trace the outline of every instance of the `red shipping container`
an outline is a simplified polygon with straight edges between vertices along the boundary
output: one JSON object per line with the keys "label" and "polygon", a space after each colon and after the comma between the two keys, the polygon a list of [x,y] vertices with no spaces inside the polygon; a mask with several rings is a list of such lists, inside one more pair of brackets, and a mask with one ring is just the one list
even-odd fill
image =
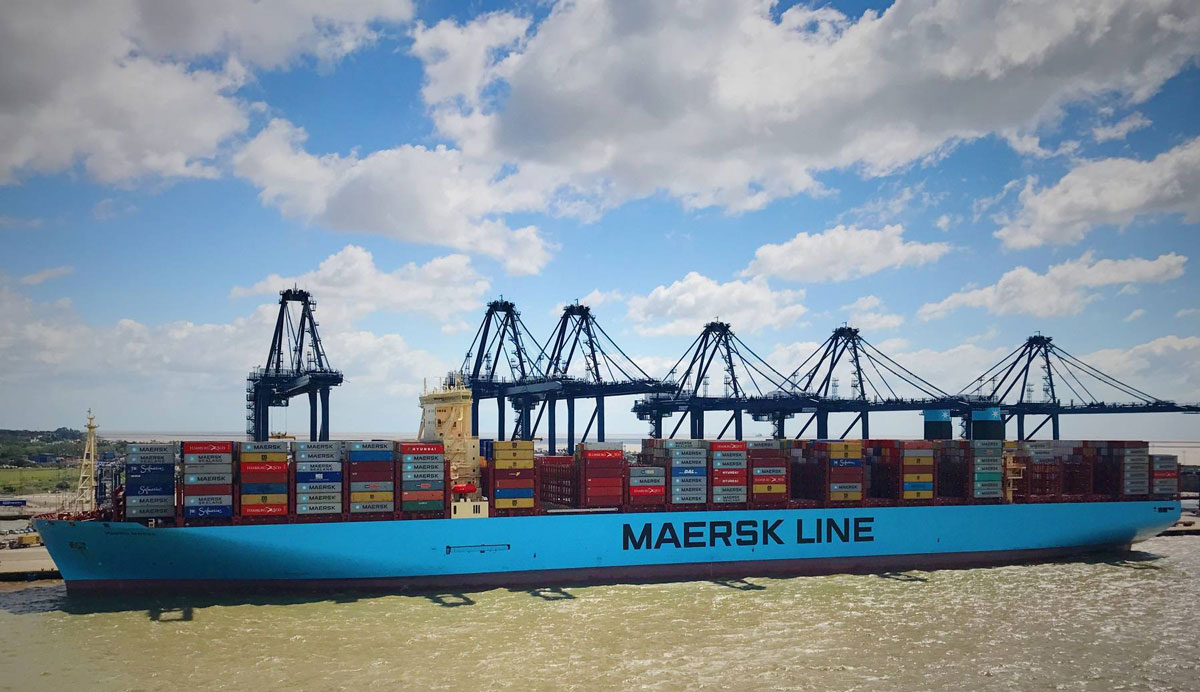
{"label": "red shipping container", "polygon": [[629,490],[631,498],[636,497],[663,496],[665,495],[665,486],[631,486]]}
{"label": "red shipping container", "polygon": [[1178,471],[1174,470],[1153,470],[1152,473],[1152,477],[1157,479],[1160,478],[1169,479],[1178,477]]}
{"label": "red shipping container", "polygon": [[754,478],[754,484],[782,484],[786,483],[786,475],[756,475]]}
{"label": "red shipping container", "polygon": [[429,491],[401,491],[402,501],[408,502],[423,501],[441,501],[444,497],[443,491],[433,490]]}
{"label": "red shipping container", "polygon": [[240,477],[240,482],[244,484],[253,483],[284,483],[288,482],[288,475],[286,472],[282,473],[247,473],[243,472]]}
{"label": "red shipping container", "polygon": [[[846,483],[861,482],[864,476],[862,467],[834,467],[829,469],[829,482],[834,483]],[[922,467],[927,469],[931,467]]]}
{"label": "red shipping container", "polygon": [[709,449],[712,451],[745,451],[747,446],[745,441],[725,441],[715,440],[709,442]]}
{"label": "red shipping container", "polygon": [[401,442],[399,445],[399,451],[404,454],[444,454],[444,445],[440,443],[412,442]]}
{"label": "red shipping container", "polygon": [[183,442],[183,454],[232,454],[233,446],[233,442]]}
{"label": "red shipping container", "polygon": [[493,479],[498,480],[528,479],[532,480],[535,475],[535,469],[490,469],[490,473]]}
{"label": "red shipping container", "polygon": [[587,477],[586,484],[588,489],[606,487],[623,487],[623,478],[619,477]]}
{"label": "red shipping container", "polygon": [[232,484],[198,484],[196,485],[184,485],[184,496],[217,495],[233,495],[233,488]]}
{"label": "red shipping container", "polygon": [[591,469],[597,469],[601,468],[608,469],[623,469],[626,465],[624,459],[590,459],[583,462],[584,467]]}
{"label": "red shipping container", "polygon": [[391,472],[395,466],[394,462],[386,461],[350,461],[349,465],[350,471],[384,471]]}
{"label": "red shipping container", "polygon": [[493,486],[497,489],[534,488],[534,482],[532,478],[526,479],[496,479]]}
{"label": "red shipping container", "polygon": [[665,496],[631,496],[629,502],[630,505],[663,506],[665,503]]}
{"label": "red shipping container", "polygon": [[287,504],[280,505],[243,505],[241,508],[241,515],[246,516],[283,515],[287,513]]}
{"label": "red shipping container", "polygon": [[787,458],[788,454],[787,450],[779,449],[751,449],[747,451],[747,456],[749,460],[764,459]]}
{"label": "red shipping container", "polygon": [[712,472],[712,477],[714,481],[719,480],[732,480],[745,482],[747,475],[747,471],[743,469],[714,469]]}
{"label": "red shipping container", "polygon": [[251,473],[287,473],[287,462],[242,462],[240,467],[242,474]]}
{"label": "red shipping container", "polygon": [[619,486],[606,487],[602,486],[593,488],[591,487],[587,488],[586,495],[590,498],[606,498],[614,496],[620,497],[623,493],[623,488]]}
{"label": "red shipping container", "polygon": [[621,460],[624,456],[622,450],[590,449],[584,449],[582,452],[582,458],[586,460]]}
{"label": "red shipping container", "polygon": [[349,473],[351,482],[385,482],[394,480],[394,473],[391,471],[357,471],[353,470]]}
{"label": "red shipping container", "polygon": [[751,501],[761,502],[782,501],[787,499],[787,493],[752,493]]}
{"label": "red shipping container", "polygon": [[620,467],[606,468],[597,468],[590,465],[585,469],[585,474],[587,478],[620,478],[624,476],[624,469]]}

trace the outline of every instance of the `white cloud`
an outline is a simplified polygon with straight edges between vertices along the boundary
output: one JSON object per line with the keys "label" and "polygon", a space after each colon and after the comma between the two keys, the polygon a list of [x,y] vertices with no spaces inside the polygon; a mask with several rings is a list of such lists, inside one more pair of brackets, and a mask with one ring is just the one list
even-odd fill
{"label": "white cloud", "polygon": [[390,272],[380,270],[370,252],[360,246],[349,245],[320,263],[316,270],[290,277],[271,275],[248,287],[235,287],[230,294],[235,297],[277,294],[280,290],[296,286],[310,291],[319,302],[322,321],[335,321],[346,326],[371,313],[385,311],[425,314],[452,326],[460,322],[462,313],[477,310],[490,286],[489,281],[477,273],[466,255],[450,255],[433,259],[422,265],[410,263]]}
{"label": "white cloud", "polygon": [[1131,322],[1135,320],[1139,319],[1147,314],[1147,310],[1139,308],[1130,312],[1123,320],[1125,322]]}
{"label": "white cloud", "polygon": [[328,64],[374,40],[377,24],[407,20],[412,14],[408,0],[368,0],[331,4],[318,2],[248,3],[234,1],[161,3],[150,0],[116,0],[101,4],[7,3],[0,12],[0,184],[13,183],[24,173],[55,173],[80,163],[92,178],[109,184],[147,176],[215,177],[221,146],[248,127],[247,109],[234,93],[249,77],[248,68],[278,69],[309,55]]}
{"label": "white cloud", "polygon": [[852,326],[868,332],[895,329],[902,325],[905,321],[902,315],[887,312],[883,307],[883,301],[873,294],[862,297],[848,305],[842,306],[842,310],[848,313],[847,323]]}
{"label": "white cloud", "polygon": [[93,218],[99,221],[108,221],[135,212],[137,207],[127,202],[122,202],[112,198],[105,198],[96,203],[93,207],[91,213]]}
{"label": "white cloud", "polygon": [[793,6],[772,17],[777,7],[767,2],[629,3],[583,0],[556,5],[541,22],[528,30],[515,15],[488,15],[461,26],[447,21],[428,30],[437,34],[425,89],[437,129],[472,155],[540,168],[547,177],[599,208],[664,191],[691,208],[717,206],[733,212],[760,208],[775,198],[823,191],[813,172],[851,167],[867,175],[884,174],[947,151],[960,142],[999,133],[1029,152],[1042,149],[1035,132],[1042,123],[1057,123],[1066,106],[1116,93],[1129,103],[1144,102],[1200,52],[1200,7],[1186,0],[1115,0],[1109,4],[1052,2],[948,4],[916,0],[851,17],[827,7]]}
{"label": "white cloud", "polygon": [[0,215],[0,229],[30,229],[39,228],[44,224],[44,220],[40,218],[23,218],[4,215]]}
{"label": "white cloud", "polygon": [[[38,390],[37,397],[0,397],[0,420],[17,427],[44,427],[62,424],[64,411],[82,412],[94,407],[104,430],[241,430],[244,424],[245,375],[254,366],[264,364],[277,311],[275,303],[262,304],[237,319],[222,323],[169,322],[154,325],[127,318],[92,326],[65,300],[40,303],[15,290],[16,284],[0,275],[0,389],[7,391]],[[332,365],[345,373],[346,383],[333,394],[335,432],[386,429],[416,431],[416,403],[423,378],[443,375],[451,365],[433,353],[414,347],[400,334],[380,334],[353,328],[343,319],[325,319],[338,300],[329,285],[329,303],[317,294],[321,336]],[[307,429],[307,405],[301,398],[291,410],[293,429]],[[274,409],[272,430],[283,429],[288,419],[288,409]],[[395,411],[415,413],[395,418]],[[395,287],[382,281],[378,288]]]}
{"label": "white cloud", "polygon": [[259,187],[263,202],[278,207],[285,216],[304,218],[335,230],[373,232],[410,242],[438,245],[495,258],[512,274],[536,274],[549,261],[552,248],[534,226],[513,229],[497,216],[511,212],[542,209],[545,197],[528,189],[516,175],[500,178],[501,168],[472,162],[459,151],[441,146],[432,149],[413,144],[374,152],[364,157],[331,155],[315,156],[302,149],[307,133],[285,120],[275,119],[234,157],[237,173]]}
{"label": "white cloud", "polygon": [[1091,253],[1085,253],[1080,258],[1051,266],[1044,275],[1023,266],[1017,267],[1005,273],[996,284],[980,288],[966,288],[936,303],[925,303],[917,312],[922,321],[941,318],[962,307],[981,307],[996,315],[1026,314],[1041,317],[1050,317],[1076,314],[1099,297],[1091,289],[1104,286],[1134,283],[1160,283],[1182,277],[1187,257],[1173,253],[1162,255],[1154,259],[1134,258],[1121,260],[1095,259]]}
{"label": "white cloud", "polygon": [[74,267],[67,265],[61,265],[22,276],[19,280],[21,284],[30,286],[37,285],[49,280],[69,275],[74,272]]}
{"label": "white cloud", "polygon": [[763,278],[721,283],[693,271],[668,286],[660,285],[644,296],[633,296],[628,299],[627,318],[632,322],[637,333],[649,336],[672,335],[697,335],[706,323],[712,321],[728,322],[736,332],[754,333],[766,328],[778,329],[794,324],[808,309],[800,302],[806,293],[802,290],[772,290]]}
{"label": "white cloud", "polygon": [[1089,161],[1076,166],[1053,186],[1035,191],[1033,179],[1028,180],[1019,197],[1021,208],[995,235],[1009,248],[1026,248],[1049,244],[1072,244],[1080,241],[1097,225],[1127,226],[1139,215],[1159,213],[1180,213],[1188,224],[1200,222],[1200,137],[1189,141],[1146,161],[1123,158],[1112,158]]}
{"label": "white cloud", "polygon": [[[1098,350],[1087,354],[1074,353],[1083,361],[1105,373],[1154,396],[1184,402],[1200,402],[1200,337],[1183,337],[1168,335],[1126,349],[1116,348]],[[1132,401],[1131,396],[1118,394],[1115,390],[1092,391],[1097,398],[1110,401]]]}
{"label": "white cloud", "polygon": [[946,214],[942,214],[935,222],[935,226],[940,230],[944,232],[948,231],[951,224],[951,217]]}
{"label": "white cloud", "polygon": [[1092,131],[1093,138],[1098,142],[1124,139],[1130,132],[1145,128],[1153,123],[1140,112],[1135,112],[1115,123],[1096,126]]}
{"label": "white cloud", "polygon": [[1197,315],[1200,315],[1200,308],[1189,308],[1185,309],[1181,309],[1175,313],[1176,318],[1180,318]]}
{"label": "white cloud", "polygon": [[951,247],[947,242],[925,243],[903,239],[904,228],[899,225],[889,225],[879,230],[861,229],[839,225],[823,232],[812,234],[801,232],[784,243],[763,245],[756,250],[755,257],[744,272],[744,276],[773,276],[789,280],[810,282],[841,281],[869,275],[890,268],[922,265],[935,261],[950,251]]}

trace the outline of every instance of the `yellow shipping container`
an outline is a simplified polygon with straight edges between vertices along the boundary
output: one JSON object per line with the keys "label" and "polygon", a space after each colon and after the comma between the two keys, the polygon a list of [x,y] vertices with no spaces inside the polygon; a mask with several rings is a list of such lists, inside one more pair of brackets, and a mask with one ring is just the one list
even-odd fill
{"label": "yellow shipping container", "polygon": [[507,459],[509,460],[497,459],[494,462],[494,468],[499,469],[530,469],[534,468],[534,463],[533,459],[521,460]]}
{"label": "yellow shipping container", "polygon": [[902,495],[904,500],[917,499],[932,499],[933,495],[933,491],[904,491]]}
{"label": "yellow shipping container", "polygon": [[281,505],[289,503],[287,494],[264,494],[262,495],[241,495],[241,505]]}
{"label": "yellow shipping container", "polygon": [[834,449],[830,450],[830,459],[856,459],[861,458],[862,454],[861,448],[855,449]]}
{"label": "yellow shipping container", "polygon": [[932,456],[907,456],[903,458],[903,466],[918,466],[922,467],[929,466],[933,466],[934,460]]}
{"label": "yellow shipping container", "polygon": [[862,492],[830,492],[830,501],[858,501],[862,499]]}
{"label": "yellow shipping container", "polygon": [[350,495],[350,501],[359,503],[368,502],[394,502],[394,492],[352,492]]}
{"label": "yellow shipping container", "polygon": [[534,442],[531,440],[503,440],[494,442],[494,448],[496,451],[505,450],[527,450],[532,451],[534,448]]}
{"label": "yellow shipping container", "polygon": [[903,482],[933,482],[933,473],[907,473],[903,475]]}
{"label": "yellow shipping container", "polygon": [[284,452],[250,452],[241,454],[240,461],[245,462],[286,462],[288,459],[288,454]]}
{"label": "yellow shipping container", "polygon": [[502,509],[532,508],[534,505],[534,498],[505,498],[495,500],[495,508]]}
{"label": "yellow shipping container", "polygon": [[753,484],[753,492],[761,494],[782,493],[786,492],[786,485],[782,484]]}
{"label": "yellow shipping container", "polygon": [[516,450],[511,449],[505,450],[498,449],[494,450],[494,460],[533,460],[534,453],[531,447],[530,449]]}

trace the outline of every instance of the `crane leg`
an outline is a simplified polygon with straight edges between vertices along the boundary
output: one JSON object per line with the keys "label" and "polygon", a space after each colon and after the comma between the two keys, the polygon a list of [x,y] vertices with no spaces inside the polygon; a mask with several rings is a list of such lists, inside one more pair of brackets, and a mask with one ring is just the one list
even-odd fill
{"label": "crane leg", "polygon": [[734,430],[735,440],[741,441],[743,438],[743,427],[742,412],[739,408],[734,411]]}
{"label": "crane leg", "polygon": [[567,439],[568,447],[573,455],[575,446],[575,400],[572,398],[566,398],[567,410]]}
{"label": "crane leg", "polygon": [[817,420],[817,430],[816,439],[828,439],[828,424],[829,412],[824,410],[815,412]]}
{"label": "crane leg", "polygon": [[309,431],[309,440],[314,441],[318,440],[318,396],[317,391],[313,390],[308,392],[308,397],[310,410]]}
{"label": "crane leg", "polygon": [[319,394],[321,403],[321,422],[319,436],[318,440],[325,441],[329,440],[330,431],[329,418],[330,420],[329,402],[330,390],[327,386],[321,389]]}
{"label": "crane leg", "polygon": [[556,400],[549,396],[546,401],[547,409],[547,423],[548,451],[549,455],[553,456],[557,454],[556,437]]}
{"label": "crane leg", "polygon": [[870,439],[869,426],[869,420],[867,411],[863,411],[861,415],[861,425],[862,439]]}
{"label": "crane leg", "polygon": [[604,397],[599,395],[596,399],[597,433],[597,442],[605,442],[605,420]]}
{"label": "crane leg", "polygon": [[504,409],[505,397],[501,395],[497,395],[497,427],[496,440],[501,441],[505,440],[505,422]]}

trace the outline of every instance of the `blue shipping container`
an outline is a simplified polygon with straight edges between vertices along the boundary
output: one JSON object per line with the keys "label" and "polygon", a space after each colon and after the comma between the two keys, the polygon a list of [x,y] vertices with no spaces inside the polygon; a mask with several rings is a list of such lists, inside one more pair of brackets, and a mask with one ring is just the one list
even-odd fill
{"label": "blue shipping container", "polygon": [[438,480],[408,480],[402,482],[402,489],[410,491],[417,490],[444,490],[445,485],[444,481]]}
{"label": "blue shipping container", "polygon": [[858,459],[831,459],[829,462],[830,466],[835,467],[859,467],[863,465],[861,457]]}
{"label": "blue shipping container", "polygon": [[531,488],[512,488],[510,489],[497,489],[495,492],[495,499],[533,498],[535,491]]}
{"label": "blue shipping container", "polygon": [[905,482],[903,485],[903,490],[908,491],[933,491],[933,482]]}
{"label": "blue shipping container", "polygon": [[283,494],[287,493],[287,483],[250,483],[241,485],[241,494],[250,495]]}
{"label": "blue shipping container", "polygon": [[125,495],[127,497],[157,495],[170,495],[174,494],[174,483],[157,483],[149,484],[134,482],[126,484]]}
{"label": "blue shipping container", "polygon": [[707,473],[707,469],[703,467],[672,467],[672,476],[705,476]]}
{"label": "blue shipping container", "polygon": [[342,472],[298,472],[295,473],[295,479],[296,483],[340,482],[344,479]]}
{"label": "blue shipping container", "polygon": [[365,451],[350,451],[348,456],[350,462],[361,461],[394,461],[394,452],[385,450],[367,450]]}
{"label": "blue shipping container", "polygon": [[232,506],[193,506],[184,508],[184,514],[185,518],[211,518],[232,517]]}

